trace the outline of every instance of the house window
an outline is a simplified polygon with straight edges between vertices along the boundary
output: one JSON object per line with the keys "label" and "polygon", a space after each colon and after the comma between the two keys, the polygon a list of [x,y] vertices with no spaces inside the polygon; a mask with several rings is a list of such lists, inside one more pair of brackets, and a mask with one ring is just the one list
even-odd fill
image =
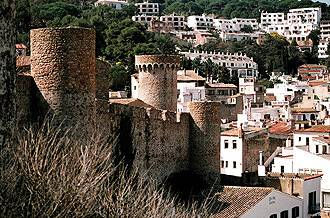
{"label": "house window", "polygon": [[318,155],[319,151],[319,145],[316,145],[315,150],[316,148],[316,152]]}
{"label": "house window", "polygon": [[330,208],[330,192],[322,192],[323,206],[323,208]]}
{"label": "house window", "polygon": [[301,141],[302,139],[300,136],[298,140]]}
{"label": "house window", "polygon": [[282,211],[280,214],[280,218],[288,218],[288,210],[284,210],[286,211]]}
{"label": "house window", "polygon": [[299,206],[295,206],[297,207],[292,208],[292,218],[295,218],[299,217]]}
{"label": "house window", "polygon": [[237,141],[235,140],[233,140],[233,149],[236,149],[237,147]]}
{"label": "house window", "polygon": [[226,166],[224,167],[228,168],[228,161],[225,162]]}
{"label": "house window", "polygon": [[233,161],[233,168],[236,168],[236,161]]}
{"label": "house window", "polygon": [[317,212],[318,212],[319,207],[318,209],[316,203],[316,191],[312,192],[310,192],[308,196],[308,212],[309,214],[313,214]]}
{"label": "house window", "polygon": [[136,86],[134,86],[134,90],[136,90]]}
{"label": "house window", "polygon": [[309,146],[309,137],[306,137],[306,145]]}
{"label": "house window", "polygon": [[281,166],[281,173],[284,173],[284,166]]}
{"label": "house window", "polygon": [[224,168],[224,161],[221,161],[221,168]]}
{"label": "house window", "polygon": [[225,140],[224,143],[224,148],[228,148],[229,146],[228,140]]}
{"label": "house window", "polygon": [[269,217],[272,218],[277,218],[277,214],[273,214]]}

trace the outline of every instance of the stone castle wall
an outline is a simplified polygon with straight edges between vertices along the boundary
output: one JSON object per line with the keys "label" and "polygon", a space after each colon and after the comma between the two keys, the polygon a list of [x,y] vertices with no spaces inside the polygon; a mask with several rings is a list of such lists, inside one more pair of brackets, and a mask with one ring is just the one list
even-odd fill
{"label": "stone castle wall", "polygon": [[191,145],[190,150],[190,159],[191,169],[195,172],[202,175],[209,176],[220,174],[220,126],[221,120],[220,116],[221,112],[221,104],[218,102],[190,102],[188,106],[192,118],[190,130],[190,141]]}
{"label": "stone castle wall", "polygon": [[174,111],[174,113],[177,109],[177,71],[179,67],[180,63],[180,57],[172,55],[141,55],[135,57],[135,64],[136,68],[139,72],[139,82],[138,95],[141,100],[150,105],[158,109]]}
{"label": "stone castle wall", "polygon": [[106,100],[109,99],[109,89],[110,85],[109,78],[109,69],[111,68],[111,64],[105,61],[98,59],[96,59],[96,98],[98,99],[102,99]]}
{"label": "stone castle wall", "polygon": [[49,105],[51,110],[56,116],[57,120],[61,121],[65,120],[68,125],[74,125],[78,122],[87,124],[91,122],[95,113],[95,31],[91,29],[81,28],[46,28],[42,29],[36,29],[31,31],[31,73],[40,91]]}
{"label": "stone castle wall", "polygon": [[[95,76],[96,61],[95,56],[95,32],[89,29],[81,28],[61,28],[31,30],[31,74],[35,82],[34,86],[40,93],[46,103],[59,121],[66,119],[65,124],[71,126],[84,123],[89,126],[100,127],[100,132],[109,138],[110,146],[113,146],[113,161],[118,163],[122,161],[131,167],[138,167],[140,174],[146,173],[157,180],[162,181],[173,173],[190,170],[201,175],[220,174],[220,103],[212,102],[201,102],[191,103],[190,109],[191,113],[176,113],[177,98],[176,73],[180,60],[179,56],[162,56],[156,55],[136,56],[136,65],[140,73],[139,78],[142,85],[139,89],[142,94],[142,100],[154,107],[149,109],[119,104],[110,104],[106,96],[107,85],[102,83],[104,74]],[[21,79],[22,103],[26,102],[27,107],[22,110],[28,115],[23,119],[27,120],[33,110],[33,92],[23,90],[33,88],[30,77]],[[97,69],[99,74],[103,74],[106,67],[99,63]],[[83,133],[90,130],[84,126],[79,126]],[[96,93],[96,86],[100,91]]]}
{"label": "stone castle wall", "polygon": [[19,127],[25,126],[28,127],[32,124],[42,122],[49,109],[49,107],[47,103],[40,92],[34,81],[33,77],[29,75],[19,74],[18,73],[16,82],[17,98],[17,122]]}
{"label": "stone castle wall", "polygon": [[[159,181],[163,180],[173,173],[188,170],[189,168],[189,127],[190,115],[186,113],[177,114],[173,112],[158,110],[150,108],[148,109],[118,104],[108,104],[106,102],[98,104],[97,117],[104,128],[110,131],[119,133],[118,146],[114,151],[117,158],[124,161],[131,166],[138,167],[141,174],[148,172],[149,175]],[[103,120],[107,120],[106,124]]]}

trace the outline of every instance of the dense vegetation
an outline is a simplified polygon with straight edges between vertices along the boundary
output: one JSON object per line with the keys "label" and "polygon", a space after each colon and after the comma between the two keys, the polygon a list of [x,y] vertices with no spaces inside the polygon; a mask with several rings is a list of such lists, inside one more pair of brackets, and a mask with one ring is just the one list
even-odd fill
{"label": "dense vegetation", "polygon": [[[122,10],[115,10],[107,6],[94,7],[91,3],[95,1],[73,0],[65,0],[61,2],[54,0],[17,0],[17,19],[18,41],[29,45],[29,30],[33,28],[45,27],[74,26],[92,27],[96,29],[96,52],[97,56],[109,61],[113,66],[109,73],[114,89],[123,89],[129,85],[129,77],[134,71],[134,56],[138,54],[171,54],[176,53],[176,48],[183,50],[191,49],[192,45],[188,43],[174,38],[169,35],[148,32],[145,26],[132,21],[131,17],[136,14],[136,7],[132,5],[126,7]],[[316,43],[312,52],[301,52],[297,50],[295,42],[290,45],[284,38],[268,35],[264,45],[260,46],[253,41],[231,42],[222,42],[215,33],[217,40],[199,47],[198,49],[235,52],[242,52],[253,58],[257,62],[261,76],[267,78],[272,71],[281,71],[295,74],[298,66],[303,63],[317,63],[316,52],[318,33],[312,33],[311,38]],[[161,3],[162,13],[174,13],[187,15],[207,13],[227,17],[248,17],[259,18],[262,11],[276,12],[280,11],[287,12],[289,8],[322,6],[322,15],[324,19],[328,18],[330,9],[326,4],[313,2],[309,0],[262,0],[258,1],[252,0],[197,0],[193,1],[185,0],[153,0]],[[206,63],[196,63],[184,66],[191,67],[199,66],[199,71],[209,75],[208,69],[214,69],[213,78],[217,78],[221,82],[236,82],[227,80],[227,70]]]}
{"label": "dense vegetation", "polygon": [[[99,129],[89,137],[78,137],[80,128],[75,129],[53,128],[51,123],[47,122],[39,130],[23,130],[15,134],[14,142],[0,149],[0,217],[165,217],[209,217],[210,208],[219,208],[213,198],[209,198],[210,191],[206,189],[199,189],[199,193],[204,193],[198,200],[181,199],[179,195],[171,193],[165,185],[157,184],[146,176],[135,170],[125,167],[120,163],[116,163],[112,152],[116,144],[115,137],[105,137]],[[189,191],[185,196],[189,196]]]}

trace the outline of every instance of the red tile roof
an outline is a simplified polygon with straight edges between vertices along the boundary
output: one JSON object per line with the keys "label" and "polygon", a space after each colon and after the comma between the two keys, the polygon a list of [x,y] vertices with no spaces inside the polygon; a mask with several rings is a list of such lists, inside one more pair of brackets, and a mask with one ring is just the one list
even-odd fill
{"label": "red tile roof", "polygon": [[291,112],[294,113],[314,113],[319,112],[313,108],[292,108]]}
{"label": "red tile roof", "polygon": [[177,81],[205,81],[205,78],[204,78],[200,76],[196,73],[195,72],[194,70],[180,70],[179,72],[178,70]]}
{"label": "red tile roof", "polygon": [[22,44],[16,44],[16,49],[26,49],[27,47],[27,46],[21,43]]}
{"label": "red tile roof", "polygon": [[237,88],[237,86],[233,84],[217,83],[207,83],[206,86],[206,88]]}
{"label": "red tile roof", "polygon": [[324,69],[328,68],[324,65],[310,64],[305,64],[300,66],[299,65],[299,69],[309,68],[307,69],[312,68],[316,68],[319,69],[317,68]]}
{"label": "red tile roof", "polygon": [[267,95],[264,97],[264,100],[265,102],[269,102],[276,101],[276,97],[273,95]]}
{"label": "red tile roof", "polygon": [[290,123],[284,122],[279,122],[273,125],[269,128],[269,133],[273,134],[282,135],[288,135],[292,133],[293,131]]}
{"label": "red tile roof", "polygon": [[29,66],[31,65],[30,56],[17,56],[16,59],[16,67],[20,67]]}
{"label": "red tile roof", "polygon": [[297,132],[315,132],[326,133],[330,133],[330,125],[317,125],[313,126],[310,128],[298,130],[295,131]]}
{"label": "red tile roof", "polygon": [[245,187],[225,186],[222,192],[218,193],[217,196],[222,205],[222,209],[219,213],[215,214],[215,217],[224,218],[237,218],[241,216],[247,212],[255,206],[262,200],[266,198],[271,192],[276,189],[265,187]]}
{"label": "red tile roof", "polygon": [[116,104],[120,104],[132,106],[139,107],[149,108],[153,108],[152,106],[146,103],[139,99],[132,98],[128,98],[126,99],[109,99],[110,103]]}
{"label": "red tile roof", "polygon": [[238,128],[235,128],[228,130],[221,133],[222,136],[238,136],[239,132],[239,129]]}
{"label": "red tile roof", "polygon": [[305,181],[309,180],[323,176],[323,174],[312,174],[296,173],[268,173],[267,176],[272,177],[277,177],[288,178],[303,179]]}
{"label": "red tile roof", "polygon": [[327,82],[329,81],[321,80],[313,80],[309,82],[308,85],[312,87],[321,85],[329,83]]}
{"label": "red tile roof", "polygon": [[323,142],[327,144],[330,144],[330,137],[324,136],[320,137],[313,137],[313,140],[317,140]]}

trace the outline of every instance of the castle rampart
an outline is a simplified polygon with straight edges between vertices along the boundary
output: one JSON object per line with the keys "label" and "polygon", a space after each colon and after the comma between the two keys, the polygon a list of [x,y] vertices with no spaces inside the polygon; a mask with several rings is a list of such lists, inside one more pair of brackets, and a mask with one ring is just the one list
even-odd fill
{"label": "castle rampart", "polygon": [[65,121],[68,125],[76,124],[77,121],[84,123],[90,123],[95,115],[95,31],[91,29],[81,28],[46,28],[42,29],[36,29],[31,31],[31,73],[39,89],[59,122]]}
{"label": "castle rampart", "polygon": [[138,98],[158,109],[174,111],[175,112],[177,108],[177,71],[180,65],[180,57],[173,55],[141,55],[135,57],[135,64],[136,68],[139,72],[139,79]]}
{"label": "castle rampart", "polygon": [[160,182],[175,172],[185,171],[189,169],[189,125],[190,115],[186,113],[177,114],[173,112],[159,110],[152,108],[143,108],[135,107],[119,104],[111,104],[106,107],[102,107],[103,113],[98,109],[98,116],[104,116],[101,118],[111,125],[107,127],[110,131],[115,131],[119,134],[118,147],[114,150],[118,153],[116,155],[133,166],[138,167],[141,174],[148,172],[148,175]]}
{"label": "castle rampart", "polygon": [[[161,181],[174,173],[190,170],[201,175],[218,175],[220,171],[220,103],[208,102],[194,102],[189,105],[191,113],[176,113],[177,97],[177,81],[176,74],[180,61],[179,56],[163,55],[148,55],[136,56],[136,67],[139,71],[139,97],[146,103],[144,107],[153,106],[149,108],[127,106],[124,100],[120,103],[110,103],[106,97],[107,85],[104,81],[107,67],[100,64],[98,70],[97,83],[95,75],[96,66],[95,57],[95,32],[89,29],[81,28],[59,28],[49,29],[31,30],[31,74],[39,90],[52,111],[61,122],[65,119],[68,127],[83,122],[87,125],[96,122],[110,142],[118,138],[113,148],[113,162],[123,161],[130,167],[138,167],[141,174],[145,173],[156,180]],[[27,121],[31,115],[33,102],[29,104],[33,92],[23,90],[32,88],[31,78],[21,78],[20,89],[23,95],[21,101],[27,106],[22,108]],[[82,132],[90,130],[82,126]],[[96,88],[99,92],[96,96]]]}
{"label": "castle rampart", "polygon": [[190,102],[188,106],[192,119],[190,130],[190,165],[192,170],[198,174],[212,177],[211,180],[220,175],[220,127],[221,121],[220,117],[221,105],[219,102],[205,102]]}

